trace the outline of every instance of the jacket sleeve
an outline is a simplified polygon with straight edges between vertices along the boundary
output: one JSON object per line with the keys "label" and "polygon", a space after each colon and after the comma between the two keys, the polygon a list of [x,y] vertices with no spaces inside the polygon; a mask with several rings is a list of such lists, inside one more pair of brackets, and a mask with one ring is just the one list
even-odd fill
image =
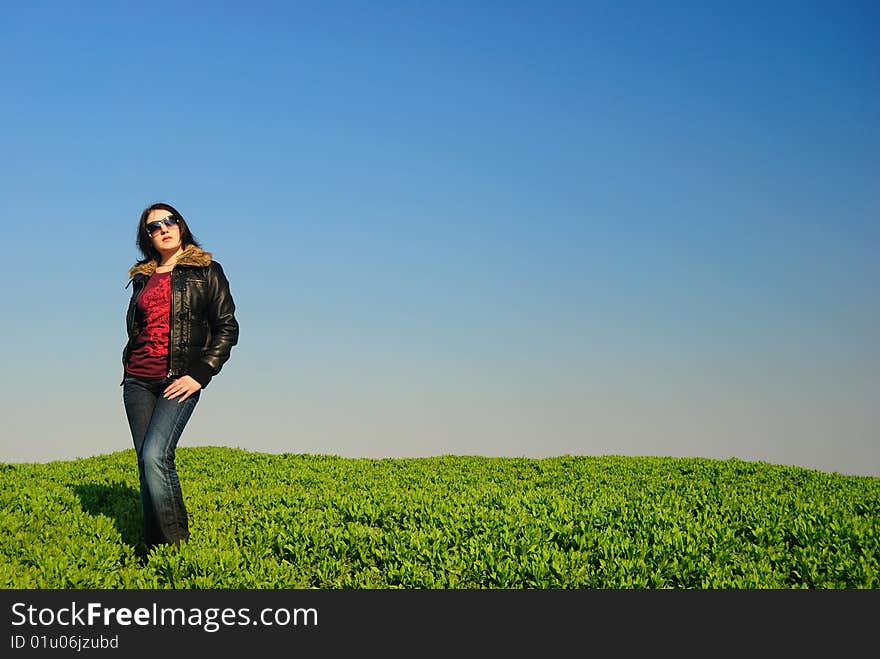
{"label": "jacket sleeve", "polygon": [[220,264],[213,260],[209,267],[207,280],[208,288],[208,303],[206,311],[207,319],[211,326],[211,344],[205,348],[199,362],[191,365],[189,375],[199,382],[204,390],[213,377],[219,373],[224,363],[229,359],[232,347],[238,343],[239,325],[235,317],[235,304],[229,288],[229,283]]}

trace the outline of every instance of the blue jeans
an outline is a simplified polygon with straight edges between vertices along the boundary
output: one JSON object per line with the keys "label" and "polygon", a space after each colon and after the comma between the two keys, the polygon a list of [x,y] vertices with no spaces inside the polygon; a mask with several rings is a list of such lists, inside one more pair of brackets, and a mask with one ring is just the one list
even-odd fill
{"label": "blue jeans", "polygon": [[180,544],[189,539],[188,518],[175,465],[175,452],[178,441],[200,397],[200,389],[181,403],[178,396],[174,399],[162,398],[162,392],[176,378],[142,379],[126,374],[123,381],[123,400],[137,456],[144,527],[144,540],[148,551],[158,544]]}

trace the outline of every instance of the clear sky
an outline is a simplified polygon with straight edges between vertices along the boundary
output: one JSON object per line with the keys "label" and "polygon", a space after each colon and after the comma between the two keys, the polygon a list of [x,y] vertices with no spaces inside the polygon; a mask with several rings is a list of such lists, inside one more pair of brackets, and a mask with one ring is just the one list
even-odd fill
{"label": "clear sky", "polygon": [[242,333],[229,362],[203,393],[179,446],[226,445],[255,451],[334,454],[346,457],[644,455],[756,460],[856,475],[880,475],[880,10],[875,2],[518,2],[22,2],[3,2],[0,20],[0,173],[2,220],[2,462],[68,460],[132,447],[121,396],[128,268],[139,258],[134,237],[140,211],[155,200],[175,204],[230,279]]}

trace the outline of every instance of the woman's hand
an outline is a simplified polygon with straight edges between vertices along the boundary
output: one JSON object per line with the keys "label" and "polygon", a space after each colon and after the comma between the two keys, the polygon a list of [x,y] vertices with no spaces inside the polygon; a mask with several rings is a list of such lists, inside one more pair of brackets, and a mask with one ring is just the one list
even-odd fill
{"label": "woman's hand", "polygon": [[201,386],[197,381],[188,375],[184,375],[170,383],[163,393],[164,398],[173,399],[177,396],[183,394],[178,402],[182,403],[187,398],[199,390]]}

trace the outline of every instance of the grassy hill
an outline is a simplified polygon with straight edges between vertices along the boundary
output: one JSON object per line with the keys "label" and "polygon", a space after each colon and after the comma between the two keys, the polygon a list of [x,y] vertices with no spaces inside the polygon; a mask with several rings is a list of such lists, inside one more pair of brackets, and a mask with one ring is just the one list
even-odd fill
{"label": "grassy hill", "polygon": [[880,588],[880,478],[848,476],[742,460],[565,456],[542,459],[453,456],[413,459],[353,459],[322,455],[272,455],[218,447],[179,447],[176,461],[190,517],[190,542],[178,550],[162,547],[142,559],[141,516],[135,453],[131,449],[97,457],[43,464],[0,464],[0,588],[262,588],[540,588],[677,588],[700,589],[743,588]]}

